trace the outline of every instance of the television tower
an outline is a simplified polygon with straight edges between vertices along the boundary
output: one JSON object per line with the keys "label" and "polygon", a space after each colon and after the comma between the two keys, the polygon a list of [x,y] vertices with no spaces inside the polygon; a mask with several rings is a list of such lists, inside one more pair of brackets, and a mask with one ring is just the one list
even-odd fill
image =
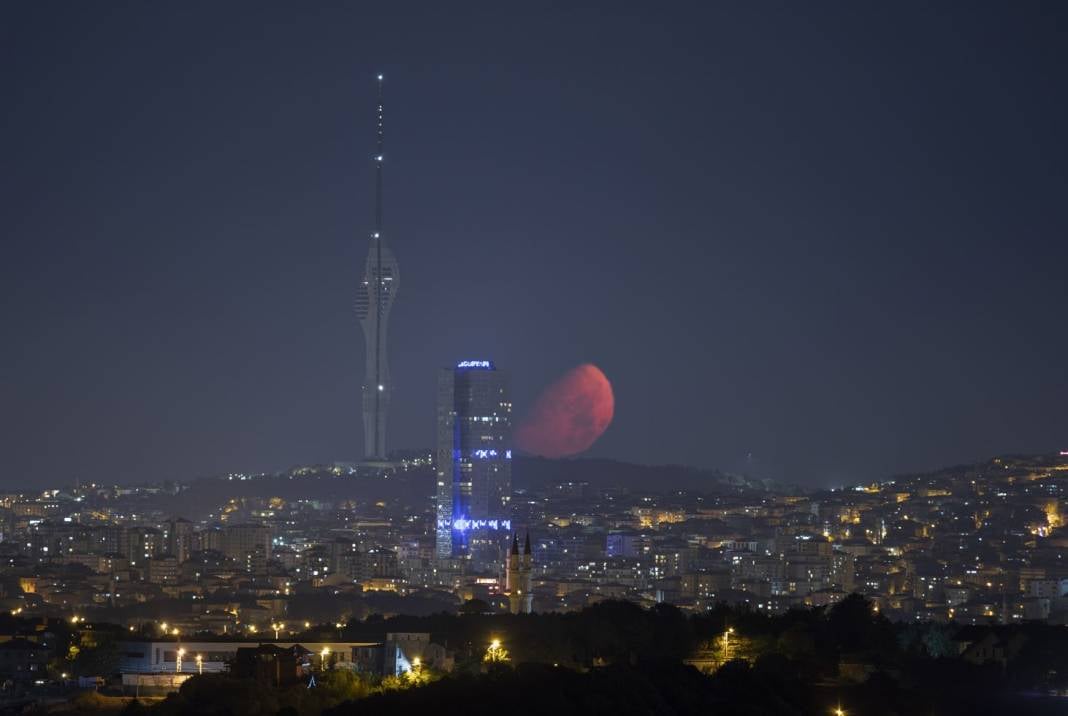
{"label": "television tower", "polygon": [[383,227],[383,183],[384,137],[383,74],[377,76],[378,87],[376,152],[373,158],[375,168],[375,228],[371,236],[370,250],[367,257],[363,279],[357,291],[356,310],[364,334],[366,351],[365,374],[362,390],[364,441],[364,459],[370,461],[384,461],[387,456],[386,429],[391,390],[388,362],[387,337],[389,313],[399,285],[399,271],[395,257],[386,245]]}

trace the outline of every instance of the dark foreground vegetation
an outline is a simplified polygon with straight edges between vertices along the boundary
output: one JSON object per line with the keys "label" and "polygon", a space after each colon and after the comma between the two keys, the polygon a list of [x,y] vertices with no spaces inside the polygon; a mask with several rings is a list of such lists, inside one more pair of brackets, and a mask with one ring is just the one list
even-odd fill
{"label": "dark foreground vegetation", "polygon": [[[576,613],[509,616],[486,616],[476,608],[458,616],[401,617],[353,622],[345,629],[345,638],[380,638],[388,631],[426,631],[457,655],[453,673],[381,678],[340,671],[317,674],[313,689],[304,682],[284,689],[227,675],[206,675],[188,680],[178,692],[156,703],[129,702],[120,705],[125,714],[224,716],[297,716],[430,713],[494,714],[830,714],[840,706],[849,716],[1068,713],[1068,628],[1043,624],[972,626],[948,624],[891,624],[867,600],[855,595],[829,609],[796,610],[777,617],[723,608],[702,616],[687,616],[670,605],[646,610],[625,602],[605,602]],[[487,661],[487,645],[499,638],[508,657]],[[100,704],[65,708],[90,712]]]}
{"label": "dark foreground vegetation", "polygon": [[886,676],[874,677],[864,684],[839,685],[814,683],[801,678],[788,659],[773,656],[760,658],[753,666],[733,660],[709,677],[680,663],[648,663],[636,665],[615,665],[583,673],[542,665],[520,665],[514,669],[483,675],[445,679],[418,689],[374,695],[363,701],[346,703],[326,712],[332,716],[352,716],[363,713],[418,713],[429,710],[485,716],[499,714],[504,707],[509,714],[666,714],[752,715],[765,714],[833,714],[839,704],[847,714],[1019,714],[1068,713],[1063,704],[1048,698],[1018,697],[983,679],[983,673],[938,668],[927,674],[909,674],[910,683]]}

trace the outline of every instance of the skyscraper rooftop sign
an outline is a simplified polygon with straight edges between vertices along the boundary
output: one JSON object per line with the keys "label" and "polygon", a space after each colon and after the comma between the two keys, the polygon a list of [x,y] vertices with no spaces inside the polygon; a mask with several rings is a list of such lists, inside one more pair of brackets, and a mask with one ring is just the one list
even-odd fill
{"label": "skyscraper rooftop sign", "polygon": [[493,365],[491,361],[485,360],[466,360],[458,362],[456,367],[460,369],[493,369]]}

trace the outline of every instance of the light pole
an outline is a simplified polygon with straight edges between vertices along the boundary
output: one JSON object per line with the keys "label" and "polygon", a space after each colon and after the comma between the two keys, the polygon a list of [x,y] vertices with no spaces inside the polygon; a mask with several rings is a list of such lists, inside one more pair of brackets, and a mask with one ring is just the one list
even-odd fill
{"label": "light pole", "polygon": [[178,648],[176,655],[176,673],[182,673],[182,658],[185,652],[185,648]]}
{"label": "light pole", "polygon": [[328,647],[324,647],[321,652],[321,670],[326,672],[326,661],[330,654],[330,650]]}
{"label": "light pole", "polygon": [[197,654],[195,658],[198,670],[198,675],[203,675],[203,658],[201,654]]}
{"label": "light pole", "polygon": [[730,646],[729,639],[730,634],[734,632],[733,627],[726,629],[723,635],[724,657],[723,655],[723,659],[725,664],[729,659],[729,650]]}

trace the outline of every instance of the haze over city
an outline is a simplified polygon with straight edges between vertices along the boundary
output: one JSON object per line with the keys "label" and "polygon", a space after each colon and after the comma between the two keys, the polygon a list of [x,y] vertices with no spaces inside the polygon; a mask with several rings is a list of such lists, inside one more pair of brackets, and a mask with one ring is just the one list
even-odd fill
{"label": "haze over city", "polygon": [[390,448],[423,448],[434,444],[436,370],[464,359],[491,359],[510,372],[516,417],[524,416],[545,386],[581,363],[599,365],[615,389],[615,420],[586,456],[723,468],[810,486],[851,483],[1011,452],[1049,452],[1068,447],[1065,369],[1065,187],[1064,9],[1058,4],[972,4],[966,12],[914,3],[860,9],[850,4],[700,4],[591,7],[357,5],[12,3],[0,22],[4,236],[0,418],[3,485],[174,479],[360,458],[363,340],[352,309],[373,223],[374,77],[384,73],[388,125],[384,212],[390,243],[405,276],[391,318]]}

